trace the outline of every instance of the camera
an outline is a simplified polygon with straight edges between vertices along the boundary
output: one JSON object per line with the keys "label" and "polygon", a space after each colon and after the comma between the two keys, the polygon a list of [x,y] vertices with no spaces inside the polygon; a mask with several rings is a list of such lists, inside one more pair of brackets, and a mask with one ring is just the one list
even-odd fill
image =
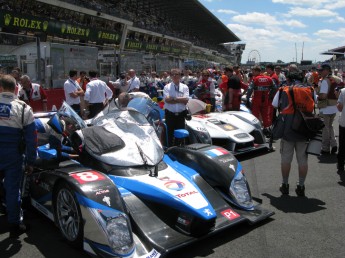
{"label": "camera", "polygon": [[338,92],[344,87],[342,86],[337,86],[334,90],[337,92]]}

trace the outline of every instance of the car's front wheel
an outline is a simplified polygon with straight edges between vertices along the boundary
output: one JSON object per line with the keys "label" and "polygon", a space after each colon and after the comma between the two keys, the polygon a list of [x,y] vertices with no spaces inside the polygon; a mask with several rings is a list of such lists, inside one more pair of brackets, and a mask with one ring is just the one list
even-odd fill
{"label": "car's front wheel", "polygon": [[66,182],[59,184],[56,193],[54,200],[55,208],[55,216],[57,224],[64,238],[71,244],[76,247],[82,247],[83,235],[83,221],[82,216],[78,202],[73,191],[69,185]]}

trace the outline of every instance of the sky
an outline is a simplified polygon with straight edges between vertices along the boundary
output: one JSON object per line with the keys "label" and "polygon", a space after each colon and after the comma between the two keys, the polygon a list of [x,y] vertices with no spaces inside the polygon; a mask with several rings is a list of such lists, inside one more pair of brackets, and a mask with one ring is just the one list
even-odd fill
{"label": "sky", "polygon": [[280,60],[286,63],[304,60],[310,60],[313,62],[324,61],[333,57],[329,55],[321,55],[320,53],[335,48],[345,46],[345,0],[232,0],[198,0],[234,33],[242,40],[234,43],[245,43],[246,47],[243,53],[241,63],[245,63],[253,57],[258,60],[258,54],[261,62],[276,62]]}

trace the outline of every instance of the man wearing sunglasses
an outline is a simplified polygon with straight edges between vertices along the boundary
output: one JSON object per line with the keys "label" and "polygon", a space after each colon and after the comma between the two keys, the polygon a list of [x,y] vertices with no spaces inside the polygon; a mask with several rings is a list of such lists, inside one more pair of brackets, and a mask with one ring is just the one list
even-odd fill
{"label": "man wearing sunglasses", "polygon": [[181,71],[178,69],[171,69],[171,76],[172,82],[166,85],[163,90],[164,98],[165,106],[164,104],[165,110],[165,120],[167,125],[168,135],[168,147],[173,146],[173,138],[174,130],[179,129],[185,129],[185,118],[187,110],[186,109],[186,105],[189,99],[189,90],[188,86],[180,82],[181,76]]}

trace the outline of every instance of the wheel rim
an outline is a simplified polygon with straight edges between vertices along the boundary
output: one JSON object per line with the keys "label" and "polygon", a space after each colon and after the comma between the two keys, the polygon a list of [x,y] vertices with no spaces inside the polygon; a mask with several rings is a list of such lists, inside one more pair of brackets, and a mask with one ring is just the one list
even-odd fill
{"label": "wheel rim", "polygon": [[66,189],[61,189],[58,194],[57,199],[57,217],[60,229],[65,237],[70,241],[73,241],[77,239],[80,225],[80,218],[76,202],[75,201],[71,192]]}

